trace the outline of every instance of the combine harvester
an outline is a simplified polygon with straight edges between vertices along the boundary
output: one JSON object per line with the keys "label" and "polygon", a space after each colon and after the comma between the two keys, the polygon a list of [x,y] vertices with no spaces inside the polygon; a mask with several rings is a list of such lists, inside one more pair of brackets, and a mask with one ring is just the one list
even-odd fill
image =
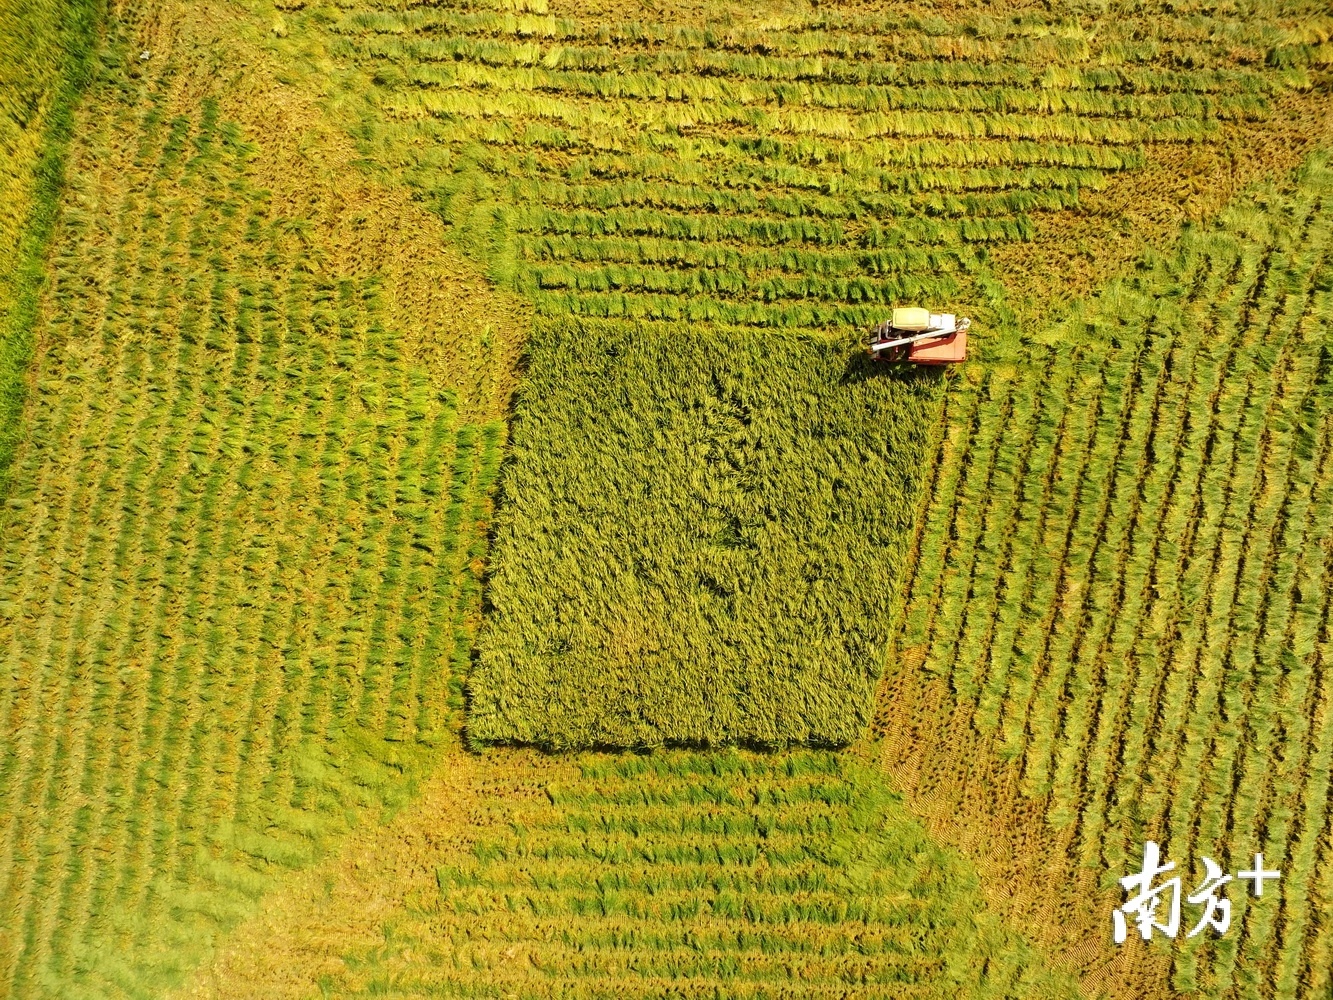
{"label": "combine harvester", "polygon": [[928,365],[942,365],[963,362],[966,356],[967,332],[970,326],[970,318],[956,319],[954,314],[930,314],[926,308],[894,308],[891,319],[874,327],[868,350],[874,359]]}

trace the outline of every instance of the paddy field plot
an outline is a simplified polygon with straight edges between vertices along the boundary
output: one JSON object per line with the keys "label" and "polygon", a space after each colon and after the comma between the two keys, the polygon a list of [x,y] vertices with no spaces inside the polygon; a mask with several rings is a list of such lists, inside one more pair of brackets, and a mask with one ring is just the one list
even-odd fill
{"label": "paddy field plot", "polygon": [[1253,191],[1211,225],[1188,232],[1172,252],[1111,285],[1016,365],[992,369],[975,387],[951,393],[904,585],[904,600],[877,723],[891,772],[941,817],[957,817],[962,838],[1002,844],[1040,869],[1042,890],[1014,901],[1038,925],[1047,906],[1051,937],[1068,936],[1079,912],[1095,941],[1119,895],[1112,875],[1132,868],[1146,838],[1161,841],[1188,869],[1198,856],[1283,858],[1282,897],[1246,902],[1236,915],[1239,934],[1213,942],[1197,938],[1178,952],[1146,952],[1176,988],[1220,996],[1323,996],[1329,989],[1329,870],[1329,613],[1333,502],[1328,480],[1333,406],[1332,172],[1321,154],[1288,179]]}
{"label": "paddy field plot", "polygon": [[[19,997],[158,995],[243,916],[274,877],[317,858],[349,828],[401,803],[450,732],[446,720],[459,704],[479,593],[475,561],[505,428],[480,414],[472,383],[442,384],[417,335],[391,326],[402,284],[332,239],[317,208],[329,185],[314,177],[299,181],[303,208],[292,210],[292,186],[265,169],[263,153],[214,98],[184,95],[171,67],[134,80],[108,56],[71,150],[71,177],[49,258],[26,421],[0,535],[0,720],[5,736],[0,754],[0,994]],[[437,349],[481,331],[442,328],[430,338]]]}
{"label": "paddy field plot", "polygon": [[882,667],[890,590],[903,540],[901,511],[915,502],[925,431],[941,418],[924,386],[870,378],[852,362],[855,334],[901,302],[944,302],[979,319],[978,354],[995,362],[1021,351],[1029,333],[992,261],[1007,247],[1036,242],[1044,218],[1079,214],[1085,198],[1171,172],[1185,150],[1205,156],[1281,130],[1322,55],[1300,44],[1278,12],[1248,23],[1196,13],[1115,18],[1088,32],[1075,18],[813,13],[696,25],[634,22],[549,11],[496,11],[484,5],[352,4],[296,16],[318,24],[366,159],[429,199],[496,280],[530,298],[537,313],[530,380],[519,390],[516,453],[495,555],[494,609],[470,683],[472,736],[566,746],[797,740],[846,744],[863,730],[870,688]]}
{"label": "paddy field plot", "polygon": [[[468,781],[450,776],[426,788],[421,809],[334,867],[318,871],[273,905],[274,916],[194,982],[196,996],[301,997],[301,981],[340,996],[696,997],[1035,997],[1064,1000],[1078,995],[1072,978],[1047,969],[1040,955],[988,913],[974,874],[962,859],[932,843],[867,760],[826,752],[748,753],[724,750],[617,756],[496,751],[460,765]],[[331,957],[324,946],[333,934],[347,942],[343,956]]]}
{"label": "paddy field plot", "polygon": [[[0,992],[26,997],[399,995],[974,996],[1328,996],[1328,592],[1329,22],[1318,4],[995,10],[590,10],[574,4],[123,1],[107,5],[95,70],[72,129],[64,191],[24,329],[35,347],[0,538]],[[1262,849],[1289,874],[1272,906],[1239,906],[1234,938],[1182,947],[1114,951],[1106,940],[1114,880],[1149,835],[1186,863]],[[973,360],[944,379],[876,372],[856,353],[856,331],[909,301],[945,305],[976,320]],[[852,744],[850,751],[660,750],[661,743]],[[38,176],[9,131],[5,167],[21,186]],[[490,740],[534,743],[566,754],[488,746]]]}
{"label": "paddy field plot", "polygon": [[675,337],[616,324],[538,321],[514,422],[510,464],[502,489],[488,594],[490,612],[469,686],[468,736],[566,748],[604,745],[852,743],[868,724],[899,563],[915,505],[919,460],[938,410],[939,384],[930,378],[892,377],[856,354],[856,344],[780,335],[686,331]]}

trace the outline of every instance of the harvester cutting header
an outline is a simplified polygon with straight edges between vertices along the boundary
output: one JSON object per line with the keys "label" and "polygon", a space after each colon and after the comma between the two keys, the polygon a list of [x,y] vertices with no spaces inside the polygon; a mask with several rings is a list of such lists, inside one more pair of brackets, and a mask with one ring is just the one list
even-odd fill
{"label": "harvester cutting header", "polygon": [[967,332],[970,326],[970,318],[956,319],[955,314],[931,314],[926,308],[893,308],[891,319],[877,325],[873,330],[869,347],[870,355],[877,360],[900,361],[928,365],[939,365],[963,362],[966,356]]}

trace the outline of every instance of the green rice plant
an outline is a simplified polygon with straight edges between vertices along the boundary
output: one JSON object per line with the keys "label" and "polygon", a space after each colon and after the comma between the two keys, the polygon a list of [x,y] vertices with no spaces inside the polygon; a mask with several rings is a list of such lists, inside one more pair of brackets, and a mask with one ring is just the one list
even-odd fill
{"label": "green rice plant", "polygon": [[[889,593],[917,488],[912,466],[937,392],[929,379],[867,378],[840,346],[801,337],[765,340],[718,334],[666,339],[628,325],[588,326],[551,323],[538,336],[512,437],[513,464],[501,489],[508,515],[498,522],[489,624],[469,684],[469,733],[474,739],[536,742],[555,746],[804,741],[843,743],[855,739],[868,716],[881,640],[879,605]],[[858,468],[856,479],[837,470]]]}
{"label": "green rice plant", "polygon": [[[1151,467],[1145,458],[1156,444],[1152,432],[1159,418],[1172,345],[1172,339],[1144,330],[1145,351],[1134,361],[1139,370],[1137,390],[1119,431],[1120,443],[1115,461],[1108,463],[1107,501],[1098,526],[1093,559],[1089,559],[1087,584],[1073,583],[1088,595],[1111,590],[1114,598],[1102,601],[1086,598],[1071,622],[1073,659],[1057,741],[1059,745],[1085,747],[1093,716],[1103,698],[1117,698],[1122,682],[1116,676],[1120,664],[1102,657],[1109,631],[1127,615],[1125,595],[1134,584],[1133,566],[1130,560],[1144,479]],[[1074,788],[1087,761],[1081,754],[1077,759],[1066,751],[1065,755],[1053,755],[1050,770],[1055,807],[1051,819],[1058,824],[1071,821]]]}
{"label": "green rice plant", "polygon": [[994,617],[987,640],[979,655],[985,661],[974,668],[980,687],[975,721],[982,733],[995,733],[999,727],[1004,695],[1010,688],[1009,672],[1013,664],[1016,636],[1034,584],[1035,559],[1053,486],[1059,446],[1069,415],[1068,397],[1074,395],[1074,372],[1066,352],[1053,352],[1047,361],[1049,374],[1040,393],[1040,402],[1025,454],[1019,459],[1021,471],[1012,510],[1012,527],[1005,533],[1006,547],[1001,566]]}
{"label": "green rice plant", "polygon": [[1176,382],[1160,382],[1150,438],[1143,446],[1143,453],[1171,457],[1141,468],[1138,491],[1126,511],[1130,521],[1123,547],[1127,552],[1120,572],[1127,582],[1124,600],[1112,605],[1115,621],[1099,652],[1104,680],[1095,710],[1099,718],[1091,750],[1076,767],[1066,746],[1061,764],[1064,808],[1067,814],[1079,799],[1090,794],[1092,800],[1084,805],[1082,825],[1082,863],[1092,865],[1113,852],[1104,850],[1105,822],[1118,811],[1106,802],[1121,766],[1110,756],[1118,751],[1124,759],[1137,761],[1136,750],[1116,746],[1123,733],[1128,745],[1147,732],[1145,714],[1151,710],[1151,692],[1161,683],[1158,659],[1140,634],[1151,625],[1152,596],[1165,597],[1168,589],[1154,560],[1170,561],[1169,539],[1181,537],[1169,527],[1172,514],[1180,514],[1193,503],[1186,491],[1186,436],[1192,398],[1200,394],[1200,356],[1204,351],[1199,295],[1204,291],[1203,273],[1191,288],[1191,307],[1186,310],[1183,334],[1175,337],[1171,352],[1163,362],[1171,371],[1187,373]]}
{"label": "green rice plant", "polygon": [[0,7],[0,39],[5,40],[0,56],[0,498],[8,493],[9,469],[22,436],[21,417],[26,397],[26,373],[32,356],[46,250],[55,227],[64,178],[66,149],[73,128],[75,104],[89,77],[97,28],[103,7],[96,1],[24,3],[9,0]]}
{"label": "green rice plant", "polygon": [[[958,482],[954,510],[949,527],[947,548],[943,551],[936,611],[931,623],[929,640],[939,652],[932,658],[938,668],[947,672],[958,657],[957,645],[964,616],[964,603],[973,586],[973,574],[976,567],[974,546],[984,526],[976,513],[984,508],[981,500],[993,491],[998,459],[1004,444],[998,437],[1014,404],[1011,381],[992,377],[979,392],[969,443],[969,462]],[[968,684],[958,677],[951,681],[965,693]]]}

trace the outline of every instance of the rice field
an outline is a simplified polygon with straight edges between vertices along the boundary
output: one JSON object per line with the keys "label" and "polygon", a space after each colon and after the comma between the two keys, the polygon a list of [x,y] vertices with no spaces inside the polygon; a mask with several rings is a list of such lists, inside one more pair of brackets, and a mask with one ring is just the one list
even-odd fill
{"label": "rice field", "polygon": [[[17,434],[0,527],[0,996],[29,997],[1148,997],[1331,997],[1328,629],[1330,374],[1333,23],[1317,3],[922,9],[584,6],[577,1],[111,0],[87,63],[16,45],[12,5],[0,0],[1,78],[33,113],[0,115],[0,177],[31,202],[0,217],[0,256],[29,240],[7,337]],[[1237,905],[1229,937],[1116,949],[1108,933],[1119,884],[1150,837],[1189,872],[1208,854],[1234,870],[1260,850],[1285,873],[1276,893]],[[879,371],[857,352],[862,328],[909,302],[974,316],[973,358],[960,372]]]}
{"label": "rice field", "polygon": [[51,254],[26,431],[0,533],[0,909],[0,994],[17,997],[158,996],[234,925],[281,872],[312,863],[348,829],[401,805],[450,737],[480,594],[475,561],[504,433],[503,424],[461,420],[457,395],[411,358],[404,335],[386,324],[386,280],[373,273],[345,273],[257,175],[258,149],[210,98],[181,103],[165,77],[127,86],[114,76],[93,90],[102,114],[88,115],[72,153],[73,175]]}
{"label": "rice field", "polygon": [[[303,927],[291,963],[333,996],[398,998],[430,996],[618,998],[677,997],[955,997],[1071,998],[1078,994],[1073,980],[1044,968],[1041,956],[987,912],[974,874],[963,860],[932,843],[871,766],[845,754],[803,751],[777,754],[666,752],[645,756],[570,755],[559,758],[500,753],[473,764],[479,795],[463,806],[467,823],[433,822],[389,832],[382,847],[357,855],[353,866],[327,874],[282,904]],[[265,997],[279,977],[253,974],[267,947],[258,940],[212,970],[228,997]],[[329,914],[330,901],[355,913],[375,912],[339,960],[330,961],[317,944],[343,923]],[[373,892],[385,879],[398,882],[397,902],[387,907]],[[420,838],[445,823],[446,837]]]}
{"label": "rice field", "polygon": [[[901,301],[947,302],[982,319],[981,351],[1002,357],[1021,338],[1013,310],[990,264],[988,247],[1034,240],[1042,216],[1077,210],[1082,199],[1185,148],[1221,147],[1272,117],[1285,95],[1309,87],[1308,54],[1293,54],[1279,73],[1254,57],[1291,40],[1276,19],[1240,41],[1232,30],[1157,26],[1160,42],[1136,43],[1134,22],[1089,35],[1070,22],[1033,16],[944,20],[823,14],[789,17],[775,31],[741,24],[654,24],[458,5],[358,3],[288,15],[317,29],[344,77],[339,84],[366,159],[431,202],[497,281],[532,300],[538,320],[529,347],[533,375],[519,393],[515,463],[506,481],[487,636],[471,680],[470,736],[559,746],[814,742],[848,744],[864,731],[871,686],[882,667],[887,603],[935,407],[896,390],[867,410],[847,387],[853,368],[836,362],[811,391],[798,338],[850,355],[849,336]],[[804,464],[806,484],[777,482],[777,467]],[[836,425],[854,444],[826,449],[819,443]],[[716,392],[697,396],[709,368],[722,368]]]}
{"label": "rice field", "polygon": [[1051,908],[1099,934],[1120,893],[1112,878],[1135,867],[1145,839],[1156,839],[1190,871],[1199,857],[1283,859],[1281,900],[1237,904],[1240,933],[1213,942],[1201,937],[1164,956],[1174,988],[1214,996],[1313,997],[1328,995],[1333,926],[1326,919],[1330,896],[1328,651],[1332,501],[1328,478],[1333,409],[1329,381],[1333,169],[1319,155],[1287,183],[1264,186],[1132,277],[1114,283],[1066,323],[1048,331],[1023,364],[990,370],[976,387],[950,393],[929,476],[876,728],[885,735],[885,760],[896,780],[943,815],[956,816],[964,839],[991,840],[1026,812],[1021,864],[1041,864],[1041,888],[1021,908]]}
{"label": "rice field", "polygon": [[1267,9],[1243,21],[1205,8],[1104,19],[1093,31],[1060,12],[939,16],[813,12],[674,23],[624,20],[534,3],[501,10],[485,4],[357,3],[287,15],[322,27],[321,55],[338,63],[348,116],[360,109],[358,136],[366,159],[407,182],[433,203],[496,278],[530,295],[539,315],[828,331],[867,327],[894,301],[950,301],[997,327],[1007,315],[989,257],[1007,243],[1036,240],[1045,216],[1071,210],[1135,174],[1157,176],[1182,156],[1260,142],[1291,96],[1311,89],[1310,70],[1328,55],[1290,27],[1306,8]]}
{"label": "rice field", "polygon": [[468,736],[475,741],[515,741],[562,749],[599,746],[851,744],[866,731],[890,626],[887,614],[920,485],[919,461],[939,409],[940,385],[936,379],[886,376],[848,344],[780,334],[765,337],[680,330],[674,338],[616,321],[548,321],[538,318],[513,423],[512,445],[497,512],[487,618],[469,681]]}

